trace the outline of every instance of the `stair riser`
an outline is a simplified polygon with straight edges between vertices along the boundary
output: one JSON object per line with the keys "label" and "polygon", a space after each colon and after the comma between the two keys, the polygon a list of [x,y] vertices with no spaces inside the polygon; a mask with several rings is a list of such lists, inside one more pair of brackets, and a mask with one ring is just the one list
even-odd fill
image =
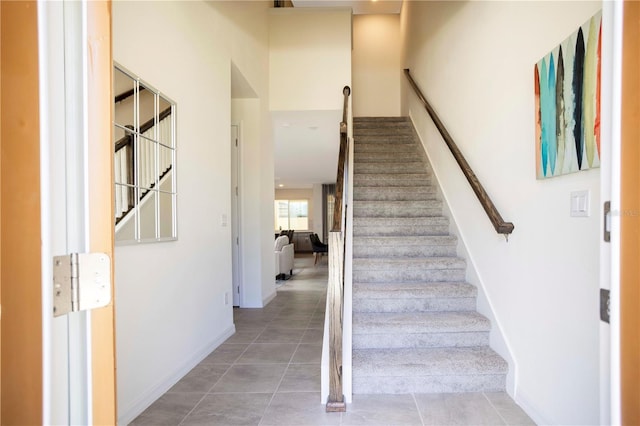
{"label": "stair riser", "polygon": [[448,246],[443,245],[439,246],[425,246],[421,247],[417,246],[391,247],[393,246],[353,246],[353,258],[395,257],[411,257],[409,258],[436,256],[456,256],[456,249],[455,245],[450,245]]}
{"label": "stair riser", "polygon": [[367,201],[359,201],[353,204],[353,217],[413,217],[438,216],[442,214],[442,207],[439,200],[428,201],[416,202],[406,201],[407,205],[396,205],[391,202],[385,203],[380,203],[372,204]]}
{"label": "stair riser", "polygon": [[377,175],[365,174],[354,174],[354,187],[396,187],[400,186],[404,187],[419,186],[431,186],[431,179],[425,174],[422,175],[414,174],[405,175],[401,174],[392,175],[394,174]]}
{"label": "stair riser", "polygon": [[362,163],[358,162],[354,164],[354,174],[365,173],[383,173],[387,174],[392,173],[428,173],[428,171],[422,162],[399,162],[394,163],[384,162]]}
{"label": "stair riser", "polygon": [[407,163],[418,163],[422,166],[424,170],[430,173],[430,169],[422,162],[417,161],[415,154],[409,152],[400,154],[394,154],[386,152],[361,152],[355,154],[355,164],[358,165],[383,163],[384,164],[392,162]]}
{"label": "stair riser", "polygon": [[418,153],[414,144],[409,144],[381,143],[378,144],[374,143],[356,143],[354,146],[354,151],[355,155],[359,155],[362,153],[381,153],[388,154],[399,153],[403,155],[410,154],[414,156],[418,156]]}
{"label": "stair riser", "polygon": [[356,147],[362,144],[366,144],[383,145],[389,144],[390,145],[410,145],[415,147],[415,141],[412,135],[406,134],[393,134],[390,133],[386,134],[366,134],[354,135],[354,142]]}
{"label": "stair riser", "polygon": [[430,270],[416,271],[406,270],[360,271],[353,271],[353,280],[357,282],[368,283],[374,283],[378,282],[382,283],[391,282],[416,282],[461,281],[465,279],[465,271],[457,269],[443,269],[439,270]]}
{"label": "stair riser", "polygon": [[353,122],[357,124],[361,123],[376,122],[384,123],[389,122],[410,122],[409,117],[403,116],[391,116],[387,117],[367,116],[359,116],[353,118]]}
{"label": "stair riser", "polygon": [[371,128],[361,128],[354,126],[353,132],[354,138],[361,136],[404,136],[413,137],[413,130],[408,126],[402,126]]}
{"label": "stair riser", "polygon": [[388,121],[384,122],[376,121],[354,121],[354,129],[368,129],[391,128],[406,128],[411,129],[411,123],[406,121]]}
{"label": "stair riser", "polygon": [[358,296],[357,301],[354,296],[353,308],[353,312],[370,313],[419,312],[444,312],[473,311],[477,308],[475,298],[414,298],[402,299],[398,298],[388,299],[383,299],[377,298],[373,299],[369,299]]}
{"label": "stair riser", "polygon": [[[429,192],[407,191],[407,192],[399,190],[395,192],[391,191],[381,192],[379,187],[363,187],[359,188],[357,193],[354,193],[354,201],[431,201],[438,200],[438,196],[435,191]],[[365,193],[362,192],[363,189],[371,189]]]}
{"label": "stair riser", "polygon": [[450,393],[473,392],[505,392],[506,375],[502,374],[488,375],[474,375],[466,376],[462,375],[454,376],[422,376],[392,377],[358,377],[354,375],[353,380],[353,394],[394,394],[417,393]]}
{"label": "stair riser", "polygon": [[389,188],[369,187],[361,187],[355,189],[353,195],[355,201],[420,201],[433,200],[437,199],[437,192],[435,187],[416,187],[412,188],[394,187]]}
{"label": "stair riser", "polygon": [[400,226],[362,226],[354,227],[353,232],[354,238],[360,236],[364,237],[371,236],[377,236],[381,237],[386,236],[439,236],[448,235],[450,229],[446,223],[441,225],[417,226],[408,226],[404,227]]}
{"label": "stair riser", "polygon": [[412,334],[386,333],[356,334],[356,330],[354,330],[353,341],[353,349],[401,348],[421,348],[444,347],[469,347],[489,345],[489,332],[472,332],[450,333],[426,333]]}

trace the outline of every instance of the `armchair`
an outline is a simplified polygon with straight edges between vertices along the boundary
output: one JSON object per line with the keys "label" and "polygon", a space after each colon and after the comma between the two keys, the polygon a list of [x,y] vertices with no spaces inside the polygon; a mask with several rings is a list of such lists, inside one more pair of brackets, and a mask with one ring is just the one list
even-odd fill
{"label": "armchair", "polygon": [[276,276],[278,277],[282,276],[286,278],[286,274],[289,273],[291,277],[294,263],[294,246],[291,242],[290,244],[287,235],[283,235],[276,238],[274,247]]}

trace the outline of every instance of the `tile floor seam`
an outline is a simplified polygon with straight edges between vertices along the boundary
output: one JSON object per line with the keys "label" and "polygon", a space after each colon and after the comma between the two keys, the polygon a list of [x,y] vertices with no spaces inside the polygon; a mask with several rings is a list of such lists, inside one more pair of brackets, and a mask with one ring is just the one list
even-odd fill
{"label": "tile floor seam", "polygon": [[419,405],[415,396],[415,393],[411,393],[412,398],[416,407],[418,413],[422,426],[426,426]]}
{"label": "tile floor seam", "polygon": [[178,424],[177,426],[181,426],[184,422],[189,416],[197,407],[206,397],[208,394],[209,393],[204,393],[202,397],[192,408],[188,413],[186,413]]}
{"label": "tile floor seam", "polygon": [[494,410],[503,422],[505,426],[509,424],[499,411],[495,406],[491,400],[486,394],[485,392],[482,392],[482,394],[487,401],[488,401],[490,405]]}

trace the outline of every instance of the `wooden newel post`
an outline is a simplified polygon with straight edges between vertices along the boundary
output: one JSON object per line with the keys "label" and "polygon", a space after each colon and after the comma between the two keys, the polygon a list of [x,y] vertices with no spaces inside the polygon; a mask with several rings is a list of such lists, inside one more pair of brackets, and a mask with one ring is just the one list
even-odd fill
{"label": "wooden newel post", "polygon": [[326,409],[327,412],[342,412],[346,411],[346,406],[343,394],[342,383],[342,330],[343,322],[342,303],[344,284],[343,280],[344,262],[344,241],[342,232],[338,231],[331,231],[329,234],[329,248],[328,252],[329,270],[328,292],[329,308],[329,338],[330,342],[329,365],[329,394]]}

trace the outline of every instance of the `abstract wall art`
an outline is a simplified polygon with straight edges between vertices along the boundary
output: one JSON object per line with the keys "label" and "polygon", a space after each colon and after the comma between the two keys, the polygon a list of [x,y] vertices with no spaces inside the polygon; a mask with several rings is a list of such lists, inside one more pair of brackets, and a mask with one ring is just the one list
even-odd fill
{"label": "abstract wall art", "polygon": [[601,11],[590,19],[537,63],[534,68],[535,112],[536,136],[536,173],[538,180],[598,167],[600,163],[600,96],[601,74]]}

